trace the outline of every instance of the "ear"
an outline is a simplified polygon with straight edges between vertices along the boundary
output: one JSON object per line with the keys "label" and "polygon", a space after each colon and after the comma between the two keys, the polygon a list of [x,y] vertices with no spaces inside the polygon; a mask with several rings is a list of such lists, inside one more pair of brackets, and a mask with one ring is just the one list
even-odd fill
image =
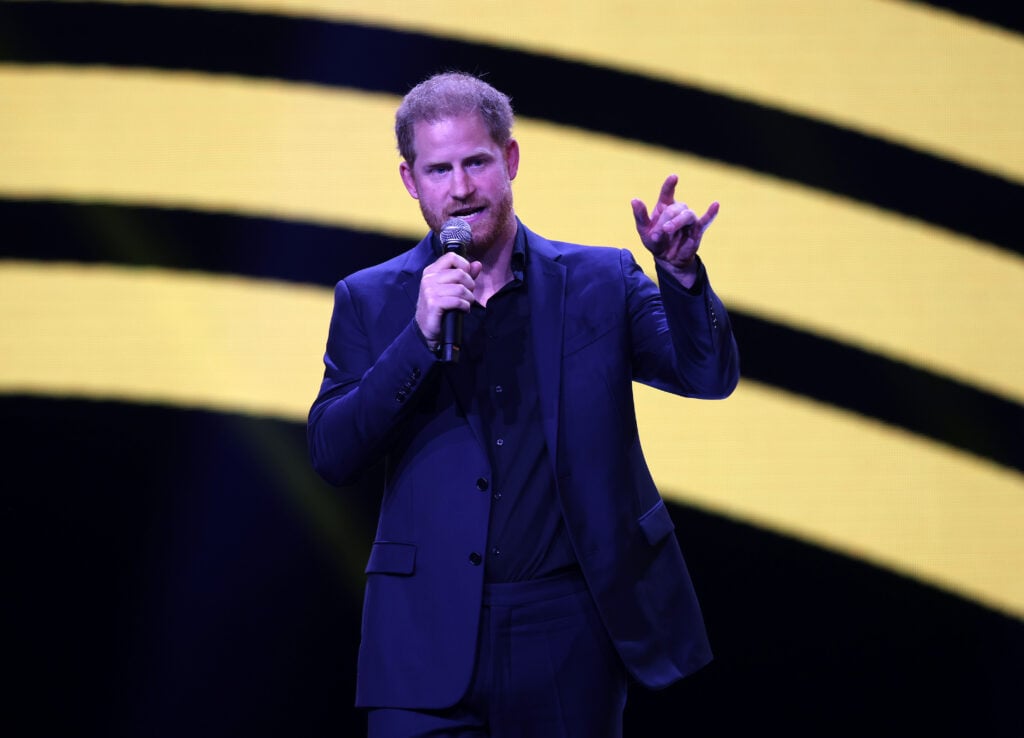
{"label": "ear", "polygon": [[509,180],[514,180],[517,174],[520,156],[519,146],[516,139],[510,139],[505,147],[505,159]]}
{"label": "ear", "polygon": [[405,187],[413,199],[419,199],[418,190],[412,168],[404,159],[400,164],[399,168],[401,178]]}

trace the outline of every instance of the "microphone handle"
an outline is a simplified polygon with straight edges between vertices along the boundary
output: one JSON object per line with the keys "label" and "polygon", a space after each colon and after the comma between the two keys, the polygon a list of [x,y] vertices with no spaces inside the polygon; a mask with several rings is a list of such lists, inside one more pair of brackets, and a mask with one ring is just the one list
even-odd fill
{"label": "microphone handle", "polygon": [[[463,313],[457,310],[449,310],[442,315],[442,340],[440,348],[440,361],[444,363],[457,363],[461,349]],[[453,241],[444,244],[445,252],[455,252],[463,256],[465,255],[465,245],[458,242]]]}

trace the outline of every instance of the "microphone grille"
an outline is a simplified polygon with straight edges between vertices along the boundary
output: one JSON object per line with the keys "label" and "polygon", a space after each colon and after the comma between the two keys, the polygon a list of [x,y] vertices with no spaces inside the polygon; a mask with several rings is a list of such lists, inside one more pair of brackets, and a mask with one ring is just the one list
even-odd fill
{"label": "microphone grille", "polygon": [[440,235],[440,239],[443,245],[454,243],[464,246],[468,246],[472,240],[472,234],[470,225],[463,218],[453,217],[444,222]]}

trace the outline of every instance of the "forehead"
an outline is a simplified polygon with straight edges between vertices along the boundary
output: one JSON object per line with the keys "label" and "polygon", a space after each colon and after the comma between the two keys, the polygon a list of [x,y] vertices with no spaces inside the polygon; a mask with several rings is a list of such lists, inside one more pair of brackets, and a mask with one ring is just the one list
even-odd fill
{"label": "forehead", "polygon": [[426,158],[435,161],[439,160],[464,157],[476,151],[494,151],[499,148],[492,138],[488,129],[480,115],[475,112],[431,121],[420,121],[413,125],[413,141],[417,159]]}

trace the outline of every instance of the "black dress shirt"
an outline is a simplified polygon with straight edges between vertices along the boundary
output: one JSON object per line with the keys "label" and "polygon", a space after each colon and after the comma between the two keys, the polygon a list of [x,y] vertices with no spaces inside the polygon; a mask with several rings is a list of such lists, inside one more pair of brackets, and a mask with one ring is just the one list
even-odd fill
{"label": "black dress shirt", "polygon": [[464,318],[460,362],[446,368],[459,388],[459,395],[473,404],[483,423],[492,472],[488,491],[492,496],[485,573],[487,582],[513,582],[539,578],[576,566],[576,558],[564,526],[552,467],[542,429],[537,376],[530,330],[528,287],[524,277],[528,253],[524,229],[518,229],[512,260],[513,279],[488,300],[486,308],[476,303]]}

